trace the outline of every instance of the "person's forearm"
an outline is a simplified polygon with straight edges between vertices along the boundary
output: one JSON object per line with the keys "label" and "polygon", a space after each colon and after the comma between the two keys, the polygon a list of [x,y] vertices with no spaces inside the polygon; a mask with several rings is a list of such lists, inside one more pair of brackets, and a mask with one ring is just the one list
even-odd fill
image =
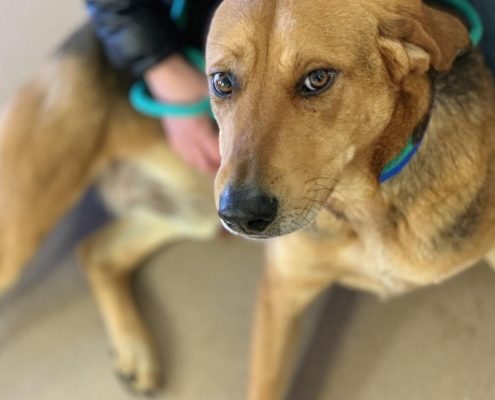
{"label": "person's forearm", "polygon": [[152,93],[157,99],[168,102],[179,103],[189,103],[198,101],[204,98],[208,93],[208,87],[206,77],[187,62],[185,58],[179,54],[175,54],[168,57],[158,64],[146,71],[145,76],[146,81]]}

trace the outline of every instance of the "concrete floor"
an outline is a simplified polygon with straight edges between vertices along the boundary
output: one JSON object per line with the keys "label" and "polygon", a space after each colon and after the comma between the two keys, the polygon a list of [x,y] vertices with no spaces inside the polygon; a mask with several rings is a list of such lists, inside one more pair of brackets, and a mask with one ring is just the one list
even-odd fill
{"label": "concrete floor", "polygon": [[[439,287],[428,288],[384,304],[369,296],[338,289],[332,290],[322,302],[323,310],[305,351],[295,377],[289,400],[489,400],[495,397],[495,275],[482,265]],[[242,400],[245,386],[248,342],[252,307],[262,259],[262,250],[259,244],[233,239],[208,243],[190,243],[171,246],[151,259],[137,276],[136,291],[159,341],[165,366],[166,388],[157,398],[175,400]],[[132,399],[113,376],[106,339],[95,305],[80,271],[69,250],[76,238],[94,228],[106,215],[90,194],[81,206],[63,221],[35,259],[17,288],[0,302],[0,399],[13,400],[100,400]],[[82,6],[77,1],[57,0],[42,2],[34,0],[0,1],[0,68],[3,78],[0,87],[0,105],[39,64],[52,47],[84,17]]]}

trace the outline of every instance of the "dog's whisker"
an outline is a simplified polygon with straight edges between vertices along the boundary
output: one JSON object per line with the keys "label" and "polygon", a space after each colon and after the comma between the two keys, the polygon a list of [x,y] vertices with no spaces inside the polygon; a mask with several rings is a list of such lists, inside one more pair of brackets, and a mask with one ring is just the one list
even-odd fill
{"label": "dog's whisker", "polygon": [[315,204],[326,205],[326,201],[318,200],[320,199],[315,199],[304,197],[303,200],[306,200],[311,202]]}
{"label": "dog's whisker", "polygon": [[327,177],[315,177],[308,179],[307,182],[310,182],[318,180],[331,180],[335,181],[336,180],[335,178]]}
{"label": "dog's whisker", "polygon": [[332,192],[332,189],[330,188],[325,187],[321,187],[319,188],[315,188],[310,191],[315,192],[321,192],[325,191],[328,192]]}

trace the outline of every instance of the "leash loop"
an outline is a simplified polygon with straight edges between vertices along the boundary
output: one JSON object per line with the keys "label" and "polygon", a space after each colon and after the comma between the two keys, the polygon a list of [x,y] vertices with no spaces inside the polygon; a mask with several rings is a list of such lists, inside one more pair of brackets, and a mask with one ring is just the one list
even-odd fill
{"label": "leash loop", "polygon": [[[189,104],[176,104],[158,101],[153,98],[144,80],[142,78],[132,85],[129,94],[129,99],[131,104],[135,110],[147,116],[155,118],[171,117],[182,118],[187,118],[202,115],[206,115],[213,116],[209,97],[206,97],[198,102]],[[187,0],[174,0],[170,12],[171,19],[176,22],[179,28],[184,28],[187,21]],[[205,59],[203,54],[198,50],[194,48],[185,48],[184,53],[187,60],[200,71],[205,71]]]}

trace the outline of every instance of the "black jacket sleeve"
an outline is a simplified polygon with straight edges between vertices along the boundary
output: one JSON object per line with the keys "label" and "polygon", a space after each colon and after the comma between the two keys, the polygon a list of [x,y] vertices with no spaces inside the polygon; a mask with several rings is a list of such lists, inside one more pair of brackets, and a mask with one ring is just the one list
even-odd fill
{"label": "black jacket sleeve", "polygon": [[169,7],[161,0],[86,0],[87,8],[93,25],[104,47],[109,60],[116,68],[128,70],[137,76],[141,76],[145,71],[171,54],[180,51],[183,46],[183,40],[179,31],[169,17]]}
{"label": "black jacket sleeve", "polygon": [[493,72],[495,73],[495,23],[494,25],[495,17],[495,2],[492,0],[472,0],[473,5],[477,8],[480,13],[482,19],[484,24],[485,31],[483,40],[481,44],[485,57]]}

